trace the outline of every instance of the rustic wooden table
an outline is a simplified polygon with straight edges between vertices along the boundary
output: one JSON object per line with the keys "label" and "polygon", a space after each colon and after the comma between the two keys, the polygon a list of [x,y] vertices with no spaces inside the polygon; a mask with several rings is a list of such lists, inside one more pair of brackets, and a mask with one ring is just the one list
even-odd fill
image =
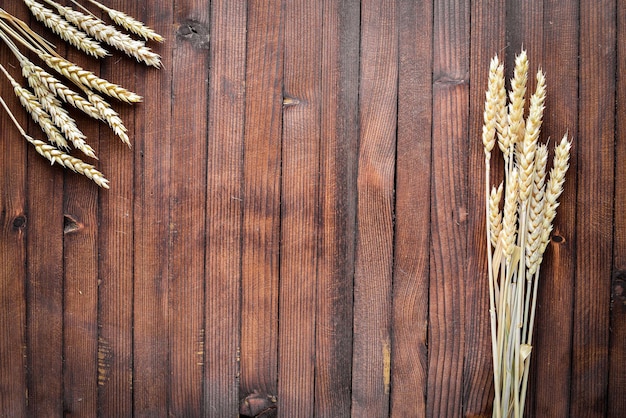
{"label": "rustic wooden table", "polygon": [[[540,417],[624,417],[626,385],[626,163],[626,1],[509,1],[317,0],[156,0],[148,2],[108,0],[104,2],[140,18],[165,36],[166,42],[153,48],[163,56],[163,70],[148,69],[116,54],[98,63],[62,46],[61,51],[88,68],[145,96],[145,102],[133,107],[115,104],[131,131],[132,150],[115,139],[108,127],[78,118],[100,159],[96,164],[112,182],[110,191],[101,190],[84,178],[49,165],[22,140],[4,112],[0,116],[0,416],[215,417],[235,416],[434,417],[490,416],[492,385],[484,232],[482,114],[489,59],[498,52],[511,72],[515,52],[527,47],[532,71],[539,66],[547,72],[548,92],[543,138],[560,138],[567,130],[574,143],[570,172],[542,272],[528,415]],[[0,90],[23,123],[28,123],[5,80]],[[24,19],[30,18],[24,5],[14,0],[1,6]],[[2,65],[15,65],[4,45],[0,50]],[[29,131],[38,136],[38,128],[30,122]]]}

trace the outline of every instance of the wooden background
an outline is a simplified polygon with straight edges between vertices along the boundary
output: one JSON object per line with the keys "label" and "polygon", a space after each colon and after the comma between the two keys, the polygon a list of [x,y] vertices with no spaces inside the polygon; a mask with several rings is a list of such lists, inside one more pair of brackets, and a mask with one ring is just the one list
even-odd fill
{"label": "wooden background", "polygon": [[[156,0],[148,2],[104,1],[145,21],[168,39],[154,47],[164,58],[163,70],[147,69],[117,54],[99,63],[61,45],[64,55],[144,96],[146,102],[132,107],[116,104],[132,134],[132,151],[116,140],[106,126],[78,119],[101,159],[96,164],[111,181],[111,191],[100,190],[88,180],[48,164],[26,145],[3,111],[0,115],[0,413],[1,417],[129,417],[269,416],[292,417],[438,417],[489,416],[492,393],[483,209],[483,155],[480,133],[488,63],[496,52],[506,61],[509,77],[515,53],[526,46],[533,73],[539,66],[547,73],[548,95],[543,136],[554,144],[567,130],[575,145],[553,239],[543,265],[528,412],[535,417],[618,417],[626,415],[626,135],[626,1],[617,1],[321,0]],[[23,124],[28,120],[4,80],[0,89]],[[5,1],[1,7],[29,20],[21,2]],[[17,65],[4,46],[0,50],[3,65]],[[29,131],[40,137],[39,129],[30,122]]]}

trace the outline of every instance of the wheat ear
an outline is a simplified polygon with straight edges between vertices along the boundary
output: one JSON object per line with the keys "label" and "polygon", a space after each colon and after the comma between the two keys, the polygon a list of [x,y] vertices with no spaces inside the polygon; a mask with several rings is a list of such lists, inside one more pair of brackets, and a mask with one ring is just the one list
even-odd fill
{"label": "wheat ear", "polygon": [[131,147],[130,139],[127,134],[127,129],[119,115],[102,97],[88,90],[87,94],[89,102],[96,108],[104,121],[111,127],[114,132],[120,139],[124,143]]}
{"label": "wheat ear", "polygon": [[528,67],[528,63],[526,51],[522,50],[520,54],[516,56],[514,72],[514,76],[511,82],[511,90],[509,93],[509,110],[508,129],[510,142],[509,146],[513,146],[522,140],[524,136],[524,110],[527,79]]}
{"label": "wheat ear", "polygon": [[70,117],[69,113],[62,107],[61,103],[54,93],[45,86],[41,79],[30,65],[26,64],[22,66],[23,76],[27,79],[29,84],[42,106],[44,110],[48,112],[53,122],[63,133],[67,139],[71,141],[74,147],[82,152],[89,157],[96,158],[95,152],[86,142],[86,137],[79,129],[74,119]]}
{"label": "wheat ear", "polygon": [[1,64],[0,68],[12,85],[15,93],[23,107],[25,108],[35,122],[38,123],[51,142],[55,144],[59,147],[65,149],[69,148],[67,141],[54,124],[49,114],[44,109],[42,105],[38,100],[37,97],[28,90],[20,85],[7,71]]}
{"label": "wheat ear", "polygon": [[148,65],[160,68],[161,64],[160,56],[147,47],[143,41],[133,39],[128,35],[120,31],[113,26],[106,24],[101,20],[95,16],[86,14],[68,7],[64,7],[51,0],[45,0],[49,3],[54,5],[60,14],[64,16],[67,20],[80,28],[88,34],[98,40],[107,44]]}
{"label": "wheat ear", "polygon": [[488,88],[486,92],[485,107],[483,118],[484,121],[482,133],[482,138],[485,154],[489,155],[495,144],[496,128],[498,108],[498,78],[497,70],[499,65],[498,58],[494,57],[491,61],[489,70],[488,83]]}
{"label": "wheat ear", "polygon": [[53,146],[43,141],[35,139],[28,135],[17,121],[7,105],[0,95],[0,102],[7,112],[22,136],[28,142],[33,145],[38,153],[53,164],[56,162],[62,166],[70,169],[73,171],[83,175],[95,182],[98,186],[109,189],[109,182],[100,171],[99,171],[92,165],[86,163],[81,160],[61,151]]}
{"label": "wheat ear", "polygon": [[508,263],[510,261],[516,246],[516,229],[518,205],[518,169],[514,168],[506,184],[503,218],[503,226],[500,234],[503,244],[503,249]]}
{"label": "wheat ear", "polygon": [[35,18],[41,22],[64,40],[84,52],[95,57],[100,58],[109,54],[98,42],[91,38],[85,33],[69,23],[51,10],[45,7],[40,3],[33,0],[24,0],[25,4],[28,6]]}
{"label": "wheat ear", "polygon": [[61,57],[54,56],[40,51],[37,55],[49,66],[78,85],[88,87],[125,102],[130,103],[138,102],[142,101],[141,96],[129,91],[122,87],[96,76],[91,72],[80,67]]}
{"label": "wheat ear", "polygon": [[164,41],[163,37],[147,26],[143,23],[120,11],[115,10],[105,6],[97,1],[90,0],[91,3],[108,13],[109,17],[116,23],[130,32],[140,36],[147,40],[152,40],[158,42],[162,42]]}
{"label": "wheat ear", "polygon": [[532,276],[537,271],[541,261],[540,252],[539,250],[541,242],[545,200],[544,198],[545,192],[545,183],[547,166],[548,152],[547,146],[543,144],[538,146],[535,158],[535,170],[533,186],[528,217],[529,221],[527,228],[527,238],[525,255],[529,276]]}
{"label": "wheat ear", "polygon": [[498,241],[503,227],[502,224],[502,212],[500,209],[500,204],[503,192],[503,183],[501,182],[497,189],[493,187],[489,196],[489,202],[488,206],[489,210],[489,228],[492,246],[496,247]]}

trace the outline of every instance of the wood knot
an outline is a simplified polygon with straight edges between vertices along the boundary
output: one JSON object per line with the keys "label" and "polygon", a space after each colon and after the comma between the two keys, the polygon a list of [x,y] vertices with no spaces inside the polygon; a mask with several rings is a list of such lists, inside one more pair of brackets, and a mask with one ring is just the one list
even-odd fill
{"label": "wood knot", "polygon": [[177,38],[184,40],[189,41],[194,48],[199,49],[209,49],[209,40],[210,36],[208,27],[206,24],[193,20],[189,20],[182,22],[177,31]]}
{"label": "wood knot", "polygon": [[251,417],[264,418],[275,417],[277,413],[277,405],[276,407],[277,400],[275,396],[255,390],[255,391],[244,398],[240,407],[240,414],[242,418]]}
{"label": "wood knot", "polygon": [[27,219],[25,215],[18,215],[13,219],[12,226],[14,230],[20,230],[25,229],[27,223]]}
{"label": "wood knot", "polygon": [[68,234],[76,232],[80,230],[84,227],[82,223],[78,222],[75,218],[70,215],[65,214],[67,215],[64,215],[64,234]]}

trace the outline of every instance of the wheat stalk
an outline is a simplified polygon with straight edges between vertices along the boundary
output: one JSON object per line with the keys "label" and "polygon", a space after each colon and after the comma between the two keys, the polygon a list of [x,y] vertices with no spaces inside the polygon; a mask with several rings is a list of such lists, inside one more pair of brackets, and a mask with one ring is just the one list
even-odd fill
{"label": "wheat stalk", "polygon": [[50,68],[52,68],[78,85],[93,89],[119,100],[129,103],[142,102],[142,97],[116,84],[110,82],[97,76],[91,72],[61,57],[57,57],[40,51],[38,55]]}
{"label": "wheat stalk", "polygon": [[163,37],[141,22],[122,12],[109,8],[98,2],[93,0],[89,0],[90,2],[106,12],[113,21],[127,30],[147,40],[152,40],[158,42],[162,42],[164,41]]}
{"label": "wheat stalk", "polygon": [[67,139],[71,141],[74,147],[82,152],[86,155],[92,158],[96,158],[95,152],[85,141],[86,137],[79,129],[74,120],[62,106],[60,101],[52,91],[47,88],[33,68],[28,65],[23,65],[22,70],[23,76],[27,79],[30,86],[33,90],[43,109],[48,112],[53,123],[57,126]]}
{"label": "wheat stalk", "polygon": [[160,68],[161,64],[160,56],[152,51],[143,41],[133,39],[128,35],[118,30],[113,26],[105,23],[95,16],[86,14],[68,7],[64,7],[60,5],[52,0],[44,0],[48,3],[54,6],[63,17],[96,39],[107,44],[148,65]]}
{"label": "wheat stalk", "polygon": [[33,0],[24,0],[25,4],[28,6],[35,18],[41,22],[64,40],[84,52],[97,58],[101,58],[109,54],[98,42],[91,38],[86,34],[67,22],[63,18],[41,4]]}
{"label": "wheat stalk", "polygon": [[96,183],[100,187],[107,189],[109,188],[109,182],[100,171],[99,171],[92,165],[85,162],[66,153],[51,145],[39,140],[35,139],[28,135],[18,122],[0,95],[0,102],[9,115],[11,119],[24,139],[35,147],[37,152],[53,164],[56,162],[60,165],[85,176]]}

